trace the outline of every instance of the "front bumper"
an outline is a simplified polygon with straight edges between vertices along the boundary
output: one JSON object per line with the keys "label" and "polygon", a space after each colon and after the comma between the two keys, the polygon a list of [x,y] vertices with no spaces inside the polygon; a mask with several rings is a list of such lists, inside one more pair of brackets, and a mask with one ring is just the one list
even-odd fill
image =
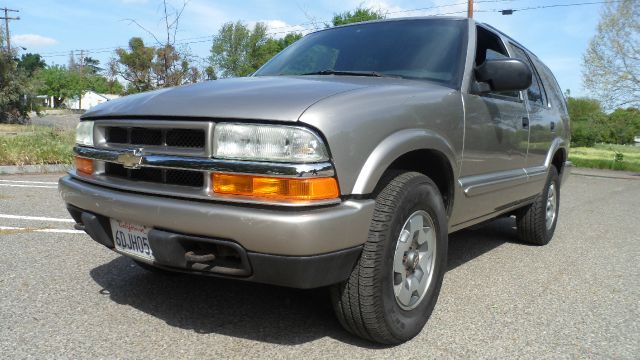
{"label": "front bumper", "polygon": [[[231,205],[195,200],[187,200],[125,192],[94,185],[66,176],[59,180],[59,192],[77,221],[84,223],[86,231],[97,241],[108,247],[113,247],[108,219],[113,218],[153,227],[156,231],[154,254],[163,252],[160,248],[172,247],[176,258],[185,255],[175,248],[175,244],[186,241],[221,241],[238,246],[241,254],[246,252],[249,274],[214,274],[221,275],[242,276],[248,280],[302,288],[318,287],[345,280],[348,276],[360,253],[361,245],[366,242],[374,205],[374,200],[347,200],[337,205],[311,209],[281,209]],[[154,264],[175,269],[194,270],[175,260]]]}

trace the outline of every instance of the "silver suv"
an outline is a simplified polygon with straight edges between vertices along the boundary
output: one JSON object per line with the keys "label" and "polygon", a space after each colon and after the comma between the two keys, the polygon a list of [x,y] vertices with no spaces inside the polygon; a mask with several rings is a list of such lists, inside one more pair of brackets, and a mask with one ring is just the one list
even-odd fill
{"label": "silver suv", "polygon": [[557,223],[561,184],[568,174],[569,119],[563,95],[549,68],[526,48],[490,26],[465,19],[440,17],[399,19],[346,25],[309,34],[274,57],[251,77],[220,80],[135,95],[105,103],[86,113],[78,127],[75,166],[59,183],[60,193],[75,221],[97,242],[130,258],[147,270],[185,272],[301,288],[330,287],[337,318],[347,330],[366,339],[389,344],[404,342],[421,332],[436,303],[446,268],[448,234],[500,216],[515,215],[521,241],[542,246],[550,241]]}

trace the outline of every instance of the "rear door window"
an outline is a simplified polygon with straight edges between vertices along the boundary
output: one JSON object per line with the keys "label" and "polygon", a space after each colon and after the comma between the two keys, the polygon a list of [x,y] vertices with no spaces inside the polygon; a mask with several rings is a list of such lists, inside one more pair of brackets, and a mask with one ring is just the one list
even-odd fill
{"label": "rear door window", "polygon": [[536,68],[530,60],[525,51],[517,46],[510,44],[514,57],[523,61],[528,64],[531,70],[532,74],[532,82],[531,86],[527,90],[527,98],[531,104],[541,106],[545,106],[547,102],[546,98],[546,94]]}

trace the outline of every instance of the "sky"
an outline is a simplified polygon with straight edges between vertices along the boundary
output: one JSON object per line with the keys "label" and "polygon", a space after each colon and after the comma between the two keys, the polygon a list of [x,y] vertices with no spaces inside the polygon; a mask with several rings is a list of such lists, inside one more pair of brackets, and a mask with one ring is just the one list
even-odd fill
{"label": "sky", "polygon": [[[88,55],[104,64],[113,56],[115,47],[125,47],[132,36],[142,37],[147,44],[153,41],[152,36],[130,21],[134,20],[156,35],[162,35],[162,0],[0,0],[0,6],[19,10],[20,20],[10,22],[12,45],[27,48],[18,50],[22,53],[41,53],[48,64],[68,64],[70,51],[83,49]],[[240,20],[250,25],[260,22],[266,22],[273,37],[280,37],[289,31],[309,32],[328,23],[334,14],[354,9],[359,6],[369,7],[387,13],[387,17],[399,17],[448,14],[455,16],[466,16],[466,0],[233,0],[190,0],[185,8],[176,37],[179,43],[186,43],[195,59],[204,63],[210,54],[211,40],[223,24]],[[563,89],[570,89],[572,96],[586,96],[589,92],[583,88],[581,79],[582,57],[595,32],[603,4],[523,10],[532,7],[602,1],[598,0],[475,0],[475,19],[494,26],[523,44],[551,68]],[[504,9],[524,9],[504,16],[497,11]],[[183,0],[167,0],[172,7],[179,8]]]}

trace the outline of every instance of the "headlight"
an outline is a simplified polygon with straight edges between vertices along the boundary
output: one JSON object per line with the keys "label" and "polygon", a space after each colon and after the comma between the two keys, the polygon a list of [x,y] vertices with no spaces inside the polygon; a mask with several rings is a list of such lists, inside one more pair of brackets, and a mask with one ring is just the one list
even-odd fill
{"label": "headlight", "polygon": [[214,157],[226,159],[257,160],[284,162],[315,162],[328,160],[328,153],[322,140],[313,132],[304,128],[290,126],[222,123],[217,125],[214,130]]}
{"label": "headlight", "polygon": [[90,146],[94,145],[93,139],[93,135],[94,121],[82,121],[77,125],[76,132],[76,144],[81,145]]}

